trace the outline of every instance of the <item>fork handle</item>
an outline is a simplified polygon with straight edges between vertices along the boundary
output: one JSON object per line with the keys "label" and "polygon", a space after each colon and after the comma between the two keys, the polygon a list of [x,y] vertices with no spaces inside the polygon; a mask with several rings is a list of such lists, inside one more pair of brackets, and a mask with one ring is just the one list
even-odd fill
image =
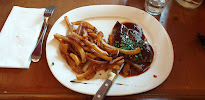
{"label": "fork handle", "polygon": [[[45,34],[47,30],[48,24],[48,18],[45,17],[44,20],[43,25],[41,31],[42,32],[40,37],[33,52],[32,55],[35,56],[41,56],[42,54],[42,46]],[[40,59],[40,58],[39,57],[39,59]]]}

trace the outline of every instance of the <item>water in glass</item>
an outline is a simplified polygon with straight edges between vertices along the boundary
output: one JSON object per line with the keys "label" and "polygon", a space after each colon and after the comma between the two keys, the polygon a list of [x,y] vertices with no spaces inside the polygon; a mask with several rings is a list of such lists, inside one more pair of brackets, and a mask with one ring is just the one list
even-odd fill
{"label": "water in glass", "polygon": [[168,0],[145,0],[145,9],[149,14],[154,15],[158,15],[163,11],[166,6],[168,2]]}

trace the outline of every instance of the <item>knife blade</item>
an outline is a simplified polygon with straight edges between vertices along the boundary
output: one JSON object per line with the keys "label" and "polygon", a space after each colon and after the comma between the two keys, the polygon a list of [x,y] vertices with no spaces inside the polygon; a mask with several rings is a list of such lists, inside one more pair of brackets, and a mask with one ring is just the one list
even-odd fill
{"label": "knife blade", "polygon": [[119,71],[118,69],[116,72],[116,73],[112,71],[111,70],[108,74],[108,77],[104,83],[102,85],[94,96],[92,100],[103,100],[103,99],[106,95],[112,85],[112,84],[117,77],[122,68],[123,68],[124,64],[122,64]]}

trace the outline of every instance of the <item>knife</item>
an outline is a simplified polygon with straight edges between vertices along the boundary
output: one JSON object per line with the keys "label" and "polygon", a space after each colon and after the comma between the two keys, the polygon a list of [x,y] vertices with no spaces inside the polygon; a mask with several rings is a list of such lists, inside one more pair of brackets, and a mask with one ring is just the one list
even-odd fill
{"label": "knife", "polygon": [[102,85],[94,96],[92,100],[103,100],[103,99],[107,93],[111,86],[114,81],[123,67],[125,65],[123,64],[122,64],[119,71],[118,69],[116,73],[112,71],[111,70],[108,74],[108,78],[107,79]]}

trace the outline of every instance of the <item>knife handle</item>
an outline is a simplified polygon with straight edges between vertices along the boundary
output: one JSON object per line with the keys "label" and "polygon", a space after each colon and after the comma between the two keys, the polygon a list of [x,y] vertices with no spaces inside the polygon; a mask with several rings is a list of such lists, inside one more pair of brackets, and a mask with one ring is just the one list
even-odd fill
{"label": "knife handle", "polygon": [[103,100],[103,99],[107,93],[110,88],[112,84],[112,81],[109,79],[107,79],[100,88],[94,96],[92,100]]}

